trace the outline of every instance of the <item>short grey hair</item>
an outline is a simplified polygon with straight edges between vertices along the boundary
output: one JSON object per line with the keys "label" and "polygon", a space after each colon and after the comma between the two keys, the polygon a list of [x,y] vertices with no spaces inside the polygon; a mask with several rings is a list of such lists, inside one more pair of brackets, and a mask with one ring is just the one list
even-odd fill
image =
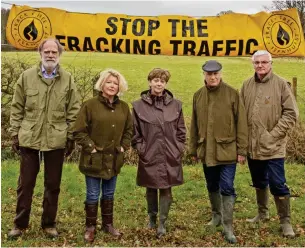
{"label": "short grey hair", "polygon": [[117,71],[113,69],[109,68],[110,69],[106,69],[100,73],[100,76],[94,87],[94,89],[100,92],[101,92],[104,84],[109,76],[113,76],[117,78],[119,83],[119,89],[118,96],[124,95],[123,94],[123,92],[127,91],[128,87],[128,86],[127,82],[122,74]]}
{"label": "short grey hair", "polygon": [[258,56],[264,55],[268,55],[270,61],[272,61],[272,56],[268,51],[264,50],[259,50],[255,52],[252,56],[252,61],[254,61],[255,57]]}
{"label": "short grey hair", "polygon": [[59,55],[61,55],[63,53],[64,49],[64,47],[60,44],[58,40],[54,38],[46,38],[48,39],[44,39],[40,44],[38,48],[38,52],[41,53],[43,49],[44,44],[49,41],[51,41],[55,42],[58,48]]}

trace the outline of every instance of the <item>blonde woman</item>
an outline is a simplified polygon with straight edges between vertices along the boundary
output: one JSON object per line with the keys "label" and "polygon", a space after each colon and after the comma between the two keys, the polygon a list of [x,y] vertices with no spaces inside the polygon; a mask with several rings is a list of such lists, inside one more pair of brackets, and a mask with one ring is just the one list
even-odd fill
{"label": "blonde woman", "polygon": [[116,236],[122,235],[113,226],[113,214],[114,196],[117,176],[120,172],[120,170],[123,165],[123,153],[129,148],[132,134],[132,121],[129,107],[127,103],[119,99],[119,95],[123,92],[127,90],[127,83],[123,76],[118,72],[112,69],[108,69],[100,73],[100,77],[95,85],[95,89],[99,92],[98,96],[92,98],[84,103],[76,120],[74,136],[77,143],[82,146],[79,168],[81,172],[85,175],[86,183],[86,199],[85,203],[86,219],[86,224],[85,241],[90,242],[94,241],[94,237],[96,230],[96,224],[98,208],[98,203],[100,196],[100,192],[102,191],[101,201],[100,202],[102,217],[102,230]]}

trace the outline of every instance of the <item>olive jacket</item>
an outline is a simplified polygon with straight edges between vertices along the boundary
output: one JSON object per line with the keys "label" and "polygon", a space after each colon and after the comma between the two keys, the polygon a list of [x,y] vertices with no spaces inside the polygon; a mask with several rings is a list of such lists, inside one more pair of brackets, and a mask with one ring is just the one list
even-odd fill
{"label": "olive jacket", "polygon": [[[129,149],[132,135],[132,122],[130,110],[128,104],[120,99],[116,96],[112,104],[100,93],[99,95],[90,99],[84,103],[80,111],[75,124],[74,135],[76,141],[82,148],[80,159],[79,168],[82,173],[89,176],[105,179],[109,179],[119,174],[124,162],[123,152],[121,152],[121,146],[125,151]],[[96,148],[97,153],[90,153]]]}
{"label": "olive jacket", "polygon": [[261,160],[265,160],[277,158],[283,158],[286,154],[287,134],[294,126],[297,120],[299,113],[297,105],[289,84],[288,81],[282,78],[270,71],[261,82],[256,75],[244,81],[241,91],[241,97],[244,103],[246,109],[249,134],[248,156],[253,159]]}
{"label": "olive jacket", "polygon": [[186,132],[182,110],[182,103],[174,98],[170,91],[166,90],[162,96],[152,96],[148,90],[141,93],[141,98],[133,103],[133,111],[134,133],[132,141],[133,147],[137,150],[139,157],[137,176],[137,185],[151,188],[162,189],[172,187],[183,183],[183,175],[181,159],[185,144],[186,136]]}
{"label": "olive jacket", "polygon": [[193,107],[190,132],[189,153],[191,156],[195,156],[203,161],[207,166],[211,166],[236,163],[238,155],[246,156],[247,152],[248,135],[245,109],[243,103],[240,99],[238,91],[221,81],[217,87],[209,89],[205,86],[198,90],[193,97]]}
{"label": "olive jacket", "polygon": [[45,79],[42,74],[41,69],[41,63],[22,73],[17,82],[11,107],[10,124],[10,130],[11,136],[18,136],[20,146],[43,151],[46,151],[65,148],[67,139],[73,140],[73,126],[80,108],[80,103],[75,84],[71,75],[59,66],[57,68],[55,77],[52,79]]}

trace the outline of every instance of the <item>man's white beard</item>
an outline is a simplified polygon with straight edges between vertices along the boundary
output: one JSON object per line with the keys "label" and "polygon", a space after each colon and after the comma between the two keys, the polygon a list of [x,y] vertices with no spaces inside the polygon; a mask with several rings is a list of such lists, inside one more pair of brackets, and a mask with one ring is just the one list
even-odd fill
{"label": "man's white beard", "polygon": [[42,61],[43,67],[48,71],[53,71],[58,64],[59,60],[55,60],[57,61]]}

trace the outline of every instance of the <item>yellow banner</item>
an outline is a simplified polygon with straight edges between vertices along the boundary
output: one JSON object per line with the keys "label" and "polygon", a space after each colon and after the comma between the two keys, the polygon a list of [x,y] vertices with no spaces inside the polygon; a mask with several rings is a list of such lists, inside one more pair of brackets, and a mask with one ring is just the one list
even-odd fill
{"label": "yellow banner", "polygon": [[11,9],[7,24],[6,33],[8,41],[15,47],[19,49],[36,49],[43,38],[53,37],[57,38],[67,51],[94,51],[115,53],[165,55],[221,56],[250,56],[257,50],[267,50],[275,56],[305,56],[304,36],[297,10],[293,9],[268,13],[262,12],[253,15],[229,13],[219,17],[204,17],[198,18],[171,15],[152,17],[130,16],[118,14],[95,14],[73,13],[58,9],[50,8],[41,8],[37,9],[26,6],[17,6],[13,5]]}

